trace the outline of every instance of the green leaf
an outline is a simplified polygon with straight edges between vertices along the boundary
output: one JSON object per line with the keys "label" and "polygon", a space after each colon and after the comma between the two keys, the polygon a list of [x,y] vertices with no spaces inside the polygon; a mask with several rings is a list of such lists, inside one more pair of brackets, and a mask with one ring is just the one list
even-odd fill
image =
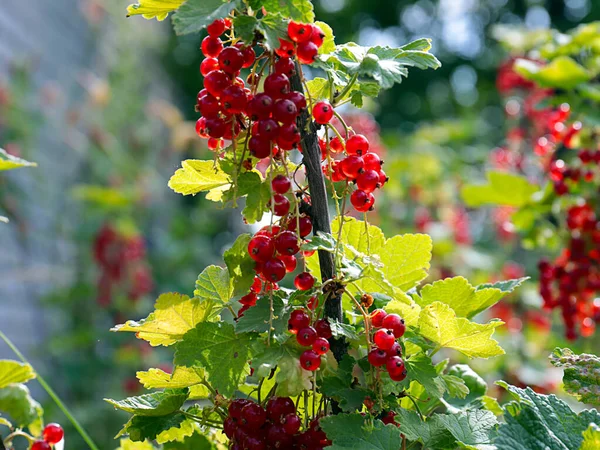
{"label": "green leaf", "polygon": [[416,40],[402,46],[401,49],[407,51],[429,51],[432,47],[430,38],[420,38]]}
{"label": "green leaf", "polygon": [[10,170],[23,167],[36,167],[38,163],[30,162],[12,155],[8,153],[4,150],[0,148],[0,171]]}
{"label": "green leaf", "polygon": [[337,338],[345,338],[349,340],[359,340],[359,336],[354,326],[350,324],[339,322],[335,320],[330,320],[330,326],[333,336]]}
{"label": "green leaf", "polygon": [[332,253],[335,252],[336,242],[332,235],[330,234],[319,231],[316,236],[312,236],[311,240],[302,245],[302,250],[311,251],[324,250]]}
{"label": "green leaf", "polygon": [[[340,242],[350,246],[357,251],[363,253],[367,254],[370,249],[371,254],[377,254],[386,241],[382,230],[374,225],[367,224],[363,221],[353,218],[345,216],[343,222],[342,232],[340,238]],[[340,219],[336,218],[331,222],[332,236],[338,236],[340,225]],[[367,233],[369,238],[367,241]]]}
{"label": "green leaf", "polygon": [[256,172],[246,172],[238,177],[238,195],[247,195],[245,207],[242,213],[247,223],[252,224],[261,220],[265,211],[269,209],[268,205],[271,198],[270,186],[268,181],[263,181],[260,175]]}
{"label": "green leaf", "polygon": [[138,3],[132,4],[127,7],[127,17],[135,15],[142,15],[144,18],[149,20],[155,18],[159,21],[164,20],[170,12],[174,11],[180,7],[186,0],[140,0]]}
{"label": "green leaf", "polygon": [[229,277],[233,286],[233,296],[238,296],[246,294],[253,282],[255,275],[254,269],[255,265],[255,261],[248,255],[248,245],[252,237],[250,234],[246,233],[238,236],[232,247],[224,252],[223,258],[229,272]]}
{"label": "green leaf", "polygon": [[487,176],[489,183],[482,185],[468,184],[464,186],[461,191],[461,195],[466,204],[471,207],[477,207],[488,204],[495,205],[520,207],[525,205],[530,202],[532,194],[538,191],[539,187],[530,183],[525,177],[519,175],[501,172],[488,172]]}
{"label": "green leaf", "polygon": [[434,416],[436,420],[448,430],[459,443],[473,446],[491,444],[496,434],[496,430],[498,423],[496,417],[492,412],[483,410],[473,410],[471,411],[461,412],[454,414],[439,414]]}
{"label": "green leaf", "polygon": [[486,324],[477,324],[464,318],[456,317],[455,313],[449,306],[439,302],[435,302],[422,309],[419,320],[420,334],[440,347],[451,348],[457,350],[469,357],[487,358],[504,354],[504,350],[491,337],[497,327],[503,325],[502,321],[492,321]]}
{"label": "green leaf", "polygon": [[36,377],[36,375],[32,367],[28,364],[22,363],[12,360],[0,360],[0,388],[3,388],[11,384],[20,383],[24,383]]}
{"label": "green leaf", "polygon": [[233,325],[226,323],[217,323],[205,322],[199,324],[185,334],[182,341],[177,344],[174,361],[176,365],[204,368],[208,375],[208,382],[223,395],[230,397],[248,374],[248,362],[251,358],[249,335],[236,335]]}
{"label": "green leaf", "polygon": [[155,304],[155,310],[145,319],[138,322],[130,320],[111,329],[111,331],[124,332],[134,332],[138,338],[146,340],[153,346],[169,346],[182,339],[185,333],[194,328],[197,324],[206,320],[212,313],[213,301],[201,302],[199,298],[189,298],[188,296],[176,293],[169,293],[160,295]]}
{"label": "green leaf", "polygon": [[94,185],[82,185],[84,184],[75,186],[72,190],[72,194],[75,199],[103,207],[110,208],[121,208],[131,204],[133,200],[133,197],[119,189],[104,186]]}
{"label": "green leaf", "polygon": [[[212,161],[192,160],[186,160],[182,161],[182,168],[177,170],[168,182],[168,186],[175,192],[185,195],[194,195],[203,191],[207,191],[227,185],[231,183],[230,177],[223,171]],[[203,0],[191,0],[192,2],[197,1],[205,1]],[[212,1],[221,1],[219,0],[209,0]]]}
{"label": "green leaf", "polygon": [[[449,396],[454,399],[461,399],[457,401],[461,401],[465,399],[469,393],[469,389],[464,381],[460,378],[456,376],[447,374],[442,374],[440,377],[444,384]],[[452,403],[454,404],[454,400]]]}
{"label": "green leaf", "polygon": [[348,450],[352,449],[371,450],[398,450],[401,441],[400,430],[394,425],[385,425],[379,420],[374,420],[372,427],[368,426],[364,417],[358,413],[351,414],[339,414],[322,418],[319,423],[328,438],[332,441],[332,445],[328,447],[328,450]]}
{"label": "green leaf", "polygon": [[190,388],[189,397],[191,399],[208,398],[208,390],[206,386],[200,384],[204,378],[201,369],[195,369],[182,366],[176,366],[172,374],[165,372],[160,369],[152,368],[147,371],[138,371],[136,375],[141,384],[147,389],[161,389]]}
{"label": "green leaf", "polygon": [[487,389],[487,385],[484,379],[472,369],[469,365],[463,364],[458,364],[451,366],[447,373],[460,379],[463,380],[468,389],[467,395],[463,399],[462,401],[453,400],[451,404],[465,405],[485,395]]}
{"label": "green leaf", "polygon": [[182,422],[177,426],[172,427],[164,430],[157,435],[155,439],[157,443],[161,444],[163,443],[177,441],[182,442],[188,437],[192,436],[195,432],[197,428],[196,426],[196,422],[188,417]]}
{"label": "green leaf", "polygon": [[164,416],[179,410],[187,399],[189,394],[189,389],[184,388],[182,389],[169,389],[162,391],[141,395],[134,397],[129,397],[123,400],[118,401],[111,399],[104,400],[116,408],[138,416]]}
{"label": "green leaf", "polygon": [[210,320],[218,316],[225,304],[229,302],[233,294],[233,287],[230,281],[228,269],[213,265],[205,268],[199,275],[195,284],[196,288],[194,291],[194,299],[198,299],[206,311],[205,320]]}
{"label": "green leaf", "polygon": [[586,431],[583,432],[583,436],[584,440],[579,450],[596,450],[600,448],[600,427],[594,423],[589,425]]}
{"label": "green leaf", "polygon": [[363,98],[362,93],[358,90],[352,92],[351,97],[351,104],[358,108],[362,108],[363,106]]}
{"label": "green leaf", "polygon": [[307,371],[301,367],[298,357],[287,354],[282,357],[277,365],[279,369],[276,377],[277,385],[276,396],[286,397],[284,396],[294,397],[300,395],[303,390],[310,390],[312,386],[311,380],[313,372]]}
{"label": "green leaf", "polygon": [[322,46],[319,49],[319,54],[324,54],[329,53],[335,51],[335,45],[333,31],[331,27],[327,23],[320,21],[316,21],[315,24],[321,29],[325,36]]}
{"label": "green leaf", "polygon": [[7,413],[11,417],[14,424],[20,427],[25,427],[37,421],[41,420],[43,414],[43,410],[39,403],[34,400],[31,396],[28,388],[22,384],[12,384],[0,389],[0,411]]}
{"label": "green leaf", "polygon": [[534,81],[540,86],[545,87],[567,89],[571,89],[584,82],[591,80],[593,75],[580,65],[573,59],[567,56],[558,56],[547,64],[541,64],[531,60],[519,59],[515,62],[514,67],[515,71],[527,79]]}
{"label": "green leaf", "polygon": [[155,450],[155,447],[151,443],[147,441],[139,442],[134,442],[127,438],[122,438],[119,443],[119,447],[115,450]]}
{"label": "green leaf", "polygon": [[424,353],[420,352],[405,359],[405,364],[409,379],[419,382],[425,389],[428,394],[436,398],[441,398],[446,390],[443,380],[438,377],[437,371],[433,365],[430,357]]}
{"label": "green leaf", "polygon": [[330,81],[323,78],[317,77],[312,80],[308,81],[307,84],[308,89],[311,98],[315,101],[326,99],[330,98],[331,86]]}
{"label": "green leaf", "polygon": [[483,406],[486,410],[490,411],[496,415],[497,416],[503,415],[503,411],[499,403],[495,398],[485,395],[481,397],[481,402]]}
{"label": "green leaf", "polygon": [[583,442],[583,433],[591,423],[600,423],[600,413],[596,410],[585,410],[577,414],[563,401],[552,395],[544,395],[535,393],[531,388],[521,389],[500,380],[497,384],[505,388],[511,395],[514,400],[503,406],[505,423],[501,425],[498,431],[498,436],[494,442],[498,450],[538,450],[555,449],[566,450],[579,449]]}
{"label": "green leaf", "polygon": [[437,281],[430,285],[424,286],[419,295],[414,297],[422,308],[436,301],[446,304],[454,310],[457,316],[471,318],[498,302],[501,298],[510,293],[528,278],[523,278],[494,284],[482,285],[475,288],[464,277],[454,277]]}
{"label": "green leaf", "polygon": [[[269,328],[270,306],[270,297],[267,295],[258,299],[256,305],[250,307],[238,321],[235,327],[237,333],[250,332],[267,333]],[[272,332],[277,340],[281,342],[287,338],[288,321],[291,313],[291,309],[285,300],[278,295],[273,294],[273,327]]]}
{"label": "green leaf", "polygon": [[268,49],[272,50],[277,49],[280,45],[280,39],[288,40],[287,29],[288,21],[279,13],[270,13],[259,20],[257,29],[264,35]]}
{"label": "green leaf", "polygon": [[415,411],[404,409],[397,409],[396,421],[400,424],[399,428],[409,441],[421,441],[426,449],[451,448],[455,447],[455,440],[442,423],[435,419],[436,415],[430,420],[422,421]]}
{"label": "green leaf", "polygon": [[321,386],[321,392],[328,397],[334,398],[338,402],[340,407],[345,411],[350,412],[360,409],[366,396],[372,395],[369,391],[358,386],[353,386],[353,376],[352,372],[356,361],[348,355],[344,355],[337,369],[334,373],[323,378]]}
{"label": "green leaf", "polygon": [[570,394],[574,396],[581,402],[593,405],[600,405],[600,357],[589,354],[584,354],[578,355],[567,348],[564,349],[556,348],[550,356],[550,361],[554,366],[564,368],[564,372],[563,381],[565,390]]}
{"label": "green leaf", "polygon": [[268,13],[281,13],[284,17],[288,17],[293,20],[305,23],[310,23],[314,22],[314,15],[313,6],[310,0],[260,0],[260,3]]}
{"label": "green leaf", "polygon": [[125,433],[127,433],[132,441],[137,442],[142,442],[146,440],[154,440],[162,433],[181,426],[187,419],[182,413],[173,413],[161,416],[145,416],[135,415],[127,422],[117,437]]}
{"label": "green leaf", "polygon": [[167,443],[163,445],[163,450],[212,450],[216,448],[211,442],[208,437],[200,434],[196,432],[190,438],[186,438],[184,442],[173,442]]}
{"label": "green leaf", "polygon": [[388,313],[394,313],[398,314],[405,320],[405,324],[409,327],[417,327],[419,318],[421,311],[421,307],[417,304],[410,298],[406,301],[402,298],[398,299],[394,299],[387,304],[385,308]]}
{"label": "green leaf", "polygon": [[384,266],[383,272],[388,280],[396,287],[404,291],[406,291],[414,287],[427,276],[427,271],[430,266],[432,243],[430,236],[423,234],[405,234],[403,235],[398,235],[386,240],[385,245],[379,253],[380,259]]}
{"label": "green leaf", "polygon": [[253,41],[254,37],[254,33],[258,23],[257,19],[253,16],[243,15],[237,15],[233,20],[233,24],[235,31],[236,37],[241,39],[243,41],[249,43]]}
{"label": "green leaf", "polygon": [[227,17],[232,10],[240,6],[239,0],[232,0],[225,2],[221,0],[187,0],[178,10],[172,19],[175,31],[179,35],[193,33],[197,33],[216,19]]}

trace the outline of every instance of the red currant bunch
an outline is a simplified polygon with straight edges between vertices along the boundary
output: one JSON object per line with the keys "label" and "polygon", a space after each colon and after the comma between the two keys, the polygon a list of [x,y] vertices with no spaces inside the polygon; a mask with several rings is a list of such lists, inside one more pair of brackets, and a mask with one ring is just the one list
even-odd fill
{"label": "red currant bunch", "polygon": [[330,345],[328,339],[332,337],[332,332],[329,324],[326,319],[320,319],[315,321],[314,326],[311,326],[311,317],[305,309],[295,309],[292,313],[288,322],[288,330],[292,333],[296,335],[296,340],[302,347],[311,347],[304,351],[300,358],[300,364],[303,369],[310,371],[314,371],[318,370],[321,364],[321,356],[325,354],[329,351]]}
{"label": "red currant bunch", "polygon": [[398,314],[387,314],[383,309],[377,309],[371,313],[371,324],[376,330],[373,335],[374,346],[370,351],[368,355],[368,360],[371,365],[375,367],[385,367],[391,379],[395,381],[401,381],[405,379],[407,374],[404,362],[402,358],[402,347],[396,340],[400,338],[404,335],[406,328],[404,321]]}

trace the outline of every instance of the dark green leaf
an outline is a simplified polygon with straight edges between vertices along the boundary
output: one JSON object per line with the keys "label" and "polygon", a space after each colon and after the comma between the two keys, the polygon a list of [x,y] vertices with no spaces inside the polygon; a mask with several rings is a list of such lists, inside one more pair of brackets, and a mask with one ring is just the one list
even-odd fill
{"label": "dark green leaf", "polygon": [[487,389],[487,385],[484,379],[480,376],[469,366],[465,364],[455,364],[448,371],[448,375],[456,376],[464,381],[469,391],[467,396],[462,400],[453,400],[452,405],[465,405],[486,394]]}
{"label": "dark green leaf", "polygon": [[138,416],[164,416],[180,409],[189,396],[189,390],[187,387],[182,389],[170,389],[134,397],[129,397],[123,400],[118,401],[109,399],[104,400],[114,407]]}
{"label": "dark green leaf", "polygon": [[403,409],[396,409],[396,420],[400,425],[400,431],[405,435],[408,440],[422,442],[425,449],[451,448],[455,448],[455,439],[445,427],[442,423],[434,419],[422,421],[417,413],[414,411]]}
{"label": "dark green leaf", "polygon": [[574,353],[569,349],[564,349],[556,348],[550,358],[551,363],[555,366],[564,368],[564,374],[563,379],[565,390],[576,397],[581,402],[593,405],[600,405],[600,357],[589,354],[584,354],[578,355]]}
{"label": "dark green leaf", "polygon": [[[237,333],[250,332],[266,333],[269,328],[270,306],[270,300],[269,295],[259,298],[255,306],[249,308],[238,321],[235,327]],[[288,327],[288,322],[291,310],[287,303],[281,296],[281,293],[273,294],[273,327],[272,332],[278,340],[285,340]]]}
{"label": "dark green leaf", "polygon": [[454,437],[458,441],[466,445],[482,445],[491,444],[492,440],[496,434],[496,428],[498,423],[496,417],[492,412],[484,410],[476,410],[452,414],[440,414],[433,416],[435,420],[446,428]]}
{"label": "dark green leaf", "polygon": [[332,443],[327,450],[398,450],[401,440],[400,429],[393,425],[385,425],[379,420],[374,421],[372,427],[367,424],[365,417],[358,413],[352,414],[340,414],[326,417],[320,420],[320,425]]}
{"label": "dark green leaf", "polygon": [[335,321],[330,321],[330,325],[332,332],[335,337],[343,337],[350,340],[358,340],[359,337],[354,326],[352,325],[339,322]]}
{"label": "dark green leaf", "polygon": [[132,441],[137,442],[143,441],[147,439],[154,440],[161,433],[175,427],[179,427],[187,418],[181,413],[173,413],[168,415],[158,416],[141,416],[137,415],[133,416],[125,426],[121,433],[127,433]]}
{"label": "dark green leaf", "polygon": [[248,291],[253,282],[255,274],[254,270],[255,262],[248,254],[248,244],[252,237],[250,234],[245,233],[238,236],[231,248],[225,251],[223,257],[228,269],[230,278],[234,288],[233,295],[236,296],[245,295]]}
{"label": "dark green leaf", "polygon": [[240,0],[233,0],[225,2],[221,0],[188,0],[177,10],[172,19],[175,32],[180,35],[198,32],[211,23],[216,19],[227,17],[232,10],[240,6]]}
{"label": "dark green leaf", "polygon": [[363,104],[363,98],[362,93],[358,90],[356,90],[352,92],[351,97],[351,104],[358,108],[362,108]]}
{"label": "dark green leaf", "polygon": [[253,41],[254,37],[254,32],[258,23],[257,19],[253,16],[243,15],[239,15],[234,18],[233,23],[235,31],[236,37],[240,38],[243,42],[249,43]]}
{"label": "dark green leaf", "polygon": [[287,29],[287,20],[279,13],[275,14],[271,13],[260,19],[258,24],[258,28],[265,38],[268,48],[272,50],[277,49],[280,45],[280,39],[288,40]]}
{"label": "dark green leaf", "polygon": [[321,388],[321,392],[327,396],[333,398],[338,401],[340,407],[345,411],[353,411],[360,408],[366,396],[374,395],[369,391],[360,387],[352,387],[353,376],[352,373],[356,361],[348,355],[344,355],[343,359],[339,364],[335,374],[324,377]]}
{"label": "dark green leaf", "polygon": [[182,442],[170,442],[163,444],[163,450],[212,450],[216,448],[209,440],[209,438],[197,432],[192,435],[193,436],[188,437]]}
{"label": "dark green leaf", "polygon": [[432,363],[431,358],[423,352],[421,352],[411,356],[405,360],[405,364],[408,374],[408,379],[419,382],[425,389],[428,394],[436,398],[441,398],[445,391],[445,383],[439,378],[436,370]]}
{"label": "dark green leaf", "polygon": [[0,389],[0,411],[7,414],[11,417],[14,424],[20,427],[25,427],[38,420],[42,417],[43,411],[39,403],[34,400],[31,396],[28,388],[22,384],[12,384],[8,386]]}

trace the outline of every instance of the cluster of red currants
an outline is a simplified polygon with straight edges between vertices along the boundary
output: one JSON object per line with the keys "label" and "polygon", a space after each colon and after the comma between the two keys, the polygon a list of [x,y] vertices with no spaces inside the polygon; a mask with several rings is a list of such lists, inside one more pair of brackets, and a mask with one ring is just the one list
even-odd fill
{"label": "cluster of red currants", "polygon": [[[300,135],[296,122],[298,115],[308,106],[303,93],[291,90],[290,77],[296,73],[295,56],[300,63],[313,63],[324,38],[323,32],[315,25],[290,22],[288,28],[289,40],[280,40],[281,45],[275,52],[279,59],[270,61],[272,72],[263,79],[264,66],[257,71],[257,60],[270,55],[264,53],[257,58],[252,44],[247,45],[240,41],[226,48],[219,37],[232,25],[228,19],[217,19],[207,27],[209,35],[202,41],[201,50],[206,57],[201,64],[201,72],[204,77],[204,88],[198,93],[196,109],[203,115],[196,123],[196,131],[200,137],[208,139],[208,148],[217,151],[223,148],[223,140],[234,140],[242,130],[249,130],[248,150],[255,158],[279,157],[281,150],[291,150],[299,147]],[[240,76],[241,69],[253,67],[245,82]],[[263,92],[256,92],[262,79]]]}
{"label": "cluster of red currants", "polygon": [[373,327],[377,329],[373,335],[374,346],[368,354],[368,360],[371,365],[375,367],[385,367],[391,379],[398,382],[402,381],[406,378],[407,374],[404,361],[402,358],[402,348],[400,344],[397,340],[403,336],[406,330],[405,322],[398,314],[387,314],[383,309],[377,309],[371,313],[370,321]]}
{"label": "cluster of red currants", "polygon": [[[329,351],[330,345],[328,339],[332,338],[332,331],[329,322],[325,319],[319,319],[314,322],[314,326],[311,326],[311,317],[305,309],[296,309],[291,314],[288,324],[288,330],[292,333],[296,335],[296,340],[302,346],[311,348],[304,351],[300,357],[300,364],[303,369],[310,371],[315,371],[319,369],[321,362],[321,356],[325,354]],[[312,297],[308,304],[309,309],[316,309],[316,297]]]}
{"label": "cluster of red currants", "polygon": [[62,428],[59,424],[51,423],[46,425],[42,433],[42,440],[38,440],[34,442],[31,447],[31,450],[51,450],[51,446],[58,443],[62,440],[64,436],[64,432]]}
{"label": "cluster of red currants", "polygon": [[319,418],[314,419],[305,431],[300,431],[302,423],[292,399],[288,397],[271,397],[266,404],[266,408],[255,402],[245,399],[237,399],[231,402],[228,408],[228,416],[225,420],[223,430],[225,435],[231,440],[231,450],[267,450],[276,449],[319,450],[331,444],[319,426]]}
{"label": "cluster of red currants", "polygon": [[98,282],[98,303],[102,306],[107,306],[111,303],[115,287],[122,287],[126,292],[129,299],[133,301],[139,300],[142,296],[151,292],[153,287],[153,280],[148,266],[145,261],[146,253],[146,247],[143,237],[138,235],[126,236],[109,224],[105,224],[98,232],[94,241],[93,248],[94,258],[100,268],[101,272]]}

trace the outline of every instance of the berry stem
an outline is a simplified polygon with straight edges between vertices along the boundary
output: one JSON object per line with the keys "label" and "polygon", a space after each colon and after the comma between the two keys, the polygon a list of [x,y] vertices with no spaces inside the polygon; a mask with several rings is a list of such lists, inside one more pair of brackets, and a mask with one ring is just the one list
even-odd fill
{"label": "berry stem", "polygon": [[[69,420],[89,447],[92,450],[99,450],[91,438],[77,420],[70,412],[54,391],[37,371],[35,371],[37,380],[44,389]],[[3,332],[0,330],[0,337],[8,346],[23,363],[31,365],[25,357]]]}
{"label": "berry stem", "polygon": [[348,83],[341,92],[337,95],[335,100],[332,102],[332,106],[337,107],[335,106],[339,106],[340,102],[350,91],[354,85],[358,78],[358,73],[355,73],[351,78]]}

